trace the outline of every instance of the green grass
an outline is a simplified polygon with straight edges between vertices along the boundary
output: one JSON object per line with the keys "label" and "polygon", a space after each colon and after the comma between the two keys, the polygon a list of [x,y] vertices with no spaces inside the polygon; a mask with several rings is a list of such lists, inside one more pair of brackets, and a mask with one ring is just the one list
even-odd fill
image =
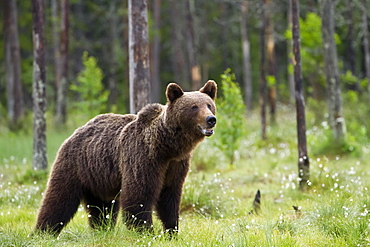
{"label": "green grass", "polygon": [[[303,193],[297,189],[297,164],[296,133],[294,110],[282,106],[277,119],[277,124],[268,128],[268,141],[260,141],[258,112],[247,120],[247,133],[235,155],[236,159],[233,166],[229,165],[226,156],[212,144],[212,138],[217,138],[217,128],[214,136],[202,143],[193,155],[192,167],[185,184],[181,207],[180,232],[177,238],[169,240],[161,231],[161,225],[158,220],[154,220],[155,234],[145,234],[127,230],[120,219],[116,227],[108,231],[92,230],[88,227],[86,212],[81,207],[73,219],[57,238],[46,235],[30,237],[34,226],[43,191],[46,185],[46,174],[32,171],[32,133],[15,134],[2,128],[0,133],[0,246],[202,246],[370,246],[370,149],[369,138],[358,139],[352,138],[346,145],[355,145],[357,149],[355,154],[350,150],[329,149],[331,141],[325,128],[320,121],[313,119],[313,112],[308,113],[308,145],[311,169],[310,190]],[[69,123],[67,128],[59,130],[51,126],[48,130],[48,156],[50,166],[60,145],[81,123]],[[261,192],[261,215],[249,214],[252,209],[253,198],[258,188]],[[293,206],[300,207],[299,211],[294,211]],[[350,135],[356,137],[356,133],[351,131]]]}

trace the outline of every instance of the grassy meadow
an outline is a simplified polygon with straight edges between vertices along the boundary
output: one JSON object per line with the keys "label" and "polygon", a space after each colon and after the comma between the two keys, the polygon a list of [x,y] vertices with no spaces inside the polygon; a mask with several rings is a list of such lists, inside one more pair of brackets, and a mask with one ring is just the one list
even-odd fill
{"label": "grassy meadow", "polygon": [[[370,246],[370,151],[368,109],[365,103],[364,107],[346,107],[348,137],[344,143],[338,143],[332,140],[325,115],[316,113],[324,106],[309,109],[307,113],[307,137],[311,171],[308,191],[302,193],[297,186],[297,158],[295,112],[294,107],[280,106],[275,124],[268,123],[267,140],[261,141],[258,110],[246,119],[245,132],[235,153],[235,162],[231,166],[222,149],[213,143],[217,140],[217,126],[214,135],[206,140],[195,150],[192,161],[192,168],[184,186],[180,218],[180,232],[176,238],[168,239],[162,231],[160,222],[155,220],[155,234],[136,233],[125,228],[120,219],[116,227],[107,231],[91,230],[88,226],[86,213],[81,206],[73,219],[57,238],[47,235],[30,237],[46,184],[48,172],[32,171],[32,129],[30,125],[28,132],[14,133],[9,131],[4,127],[0,127],[0,246]],[[83,122],[69,122],[66,128],[58,129],[49,121],[47,137],[49,168],[61,143]],[[251,213],[254,196],[258,189],[261,193],[261,210],[260,214]]]}

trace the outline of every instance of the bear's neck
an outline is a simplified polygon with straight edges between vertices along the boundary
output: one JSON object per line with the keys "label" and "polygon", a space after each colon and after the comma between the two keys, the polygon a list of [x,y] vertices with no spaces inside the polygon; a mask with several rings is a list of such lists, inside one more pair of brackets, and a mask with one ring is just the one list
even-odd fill
{"label": "bear's neck", "polygon": [[190,133],[185,129],[182,128],[174,123],[169,122],[162,119],[160,126],[161,129],[160,132],[163,133],[163,140],[165,140],[160,148],[163,152],[162,154],[168,156],[172,159],[181,159],[188,156],[194,149],[204,138],[204,136],[198,135],[194,135],[194,133]]}

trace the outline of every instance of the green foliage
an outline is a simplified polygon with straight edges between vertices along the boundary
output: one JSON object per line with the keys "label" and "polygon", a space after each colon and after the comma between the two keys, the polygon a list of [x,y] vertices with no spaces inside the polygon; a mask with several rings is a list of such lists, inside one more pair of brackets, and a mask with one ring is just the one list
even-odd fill
{"label": "green foliage", "polygon": [[361,80],[360,81],[360,86],[363,88],[367,88],[368,87],[368,83],[370,83],[370,79],[369,79],[366,77]]}
{"label": "green foliage", "polygon": [[215,137],[214,135],[212,138],[207,138],[201,143],[197,147],[194,151],[192,157],[192,163],[196,168],[197,171],[210,170],[214,169],[218,164],[223,163],[222,160],[221,155],[217,156],[211,155],[211,153],[218,153],[220,152],[218,148],[214,145],[213,146]]}
{"label": "green foliage", "polygon": [[214,219],[219,219],[236,214],[238,213],[237,207],[239,204],[237,198],[233,197],[232,189],[229,183],[223,179],[220,178],[221,173],[216,173],[210,176],[200,172],[189,177],[185,187],[184,185],[181,207],[181,212],[191,212],[199,214],[205,217],[208,217]]}
{"label": "green foliage", "polygon": [[[307,132],[310,161],[310,190],[304,193],[300,192],[297,185],[297,164],[296,129],[292,107],[279,107],[279,120],[276,125],[269,127],[271,135],[268,141],[258,143],[260,136],[259,114],[254,112],[248,121],[248,135],[243,136],[239,146],[240,155],[232,170],[221,151],[212,144],[219,131],[211,138],[207,138],[198,151],[202,162],[210,162],[218,165],[213,167],[209,166],[202,170],[191,170],[184,185],[179,223],[180,229],[179,236],[170,240],[162,233],[161,223],[154,215],[154,233],[140,233],[126,229],[119,216],[116,227],[107,231],[89,229],[87,220],[88,216],[81,206],[72,220],[58,238],[47,235],[28,237],[33,228],[46,184],[46,176],[33,172],[31,163],[32,153],[29,147],[32,146],[32,133],[15,134],[0,129],[0,225],[0,245],[10,246],[185,246],[366,246],[370,244],[370,234],[368,226],[370,219],[370,207],[368,166],[370,155],[368,132],[367,103],[360,94],[358,103],[348,103],[343,106],[352,113],[351,118],[346,119],[348,131],[356,138],[351,141],[363,150],[360,156],[354,157],[342,152],[334,145],[328,145],[328,155],[315,153],[311,150],[322,142],[326,142],[326,131],[330,132],[324,118],[319,120],[312,119],[312,109],[308,107],[308,128]],[[63,132],[48,124],[48,156],[51,162],[61,143],[77,127],[68,125]],[[261,215],[250,214],[255,193],[258,188],[261,192]],[[192,164],[198,166],[199,156],[192,158]],[[293,210],[292,205],[301,207],[298,213]],[[357,126],[350,126],[357,121]]]}
{"label": "green foliage", "polygon": [[[300,19],[300,29],[301,51],[302,69],[303,77],[309,81],[319,80],[322,84],[324,81],[324,70],[323,72],[324,65],[323,61],[321,27],[321,18],[317,14],[313,13],[309,13],[306,15],[306,19]],[[286,35],[287,39],[292,39],[292,31],[287,29]]]}
{"label": "green foliage", "polygon": [[[321,30],[322,24],[321,17],[315,13],[311,12],[307,13],[307,14],[305,19],[300,18],[300,35],[302,48],[308,49],[309,50],[313,52],[317,55],[322,48],[322,39]],[[286,39],[292,39],[292,30],[287,30],[285,34]],[[339,36],[335,33],[334,37],[336,44],[340,44],[341,42]]]}
{"label": "green foliage", "polygon": [[[321,30],[322,22],[320,16],[312,12],[307,14],[305,19],[300,18],[300,32],[301,50],[302,72],[303,78],[308,82],[309,86],[308,91],[312,91],[313,90],[312,86],[316,84],[316,90],[322,89],[325,85],[324,63],[323,54],[323,48]],[[287,30],[285,34],[286,39],[292,39],[292,30]],[[334,37],[336,44],[340,44],[340,38],[336,33]]]}
{"label": "green foliage", "polygon": [[106,111],[107,104],[109,92],[105,90],[103,84],[102,85],[103,74],[102,70],[98,66],[96,57],[90,56],[85,51],[82,58],[85,69],[79,73],[77,79],[78,83],[70,85],[70,89],[75,92],[79,94],[80,100],[75,103],[76,110],[81,113],[85,113],[89,115],[87,116],[90,118],[95,116]]}
{"label": "green foliage", "polygon": [[347,70],[345,74],[341,74],[341,81],[343,84],[344,85],[348,86],[352,86],[352,87],[356,85],[358,83],[359,79],[354,75],[352,73],[350,70]]}
{"label": "green foliage", "polygon": [[276,85],[276,80],[275,76],[271,75],[267,75],[269,76],[266,76],[267,82],[268,87],[271,87]]}
{"label": "green foliage", "polygon": [[307,111],[307,119],[309,119],[309,128],[307,138],[309,147],[314,155],[324,155],[328,156],[345,155],[350,155],[358,158],[364,154],[363,147],[368,145],[370,142],[370,135],[369,131],[370,121],[368,117],[369,111],[368,105],[366,99],[367,95],[363,95],[356,91],[349,90],[343,94],[344,108],[344,116],[346,123],[346,127],[347,131],[345,139],[338,141],[333,137],[332,131],[329,127],[328,116],[323,114],[322,109],[328,107],[323,103],[308,99],[309,111]]}
{"label": "green foliage", "polygon": [[359,92],[353,91],[349,91],[344,94],[344,101],[347,106],[348,107],[344,107],[344,116],[346,121],[347,135],[347,139],[352,143],[358,143],[361,150],[361,146],[365,145],[370,142],[370,118],[368,117],[370,113],[369,106],[368,108],[367,94],[362,94]]}
{"label": "green foliage", "polygon": [[240,142],[245,134],[245,119],[246,107],[245,107],[240,88],[235,80],[235,74],[231,72],[231,69],[227,69],[221,76],[221,85],[222,97],[217,100],[217,119],[215,144],[225,155],[232,166],[235,160],[235,152],[238,150]]}
{"label": "green foliage", "polygon": [[5,116],[7,116],[7,110],[5,106],[0,102],[0,125],[2,125],[6,122],[5,120]]}
{"label": "green foliage", "polygon": [[49,173],[49,171],[45,169],[41,169],[43,170],[26,170],[24,174],[20,174],[20,176],[16,177],[15,180],[17,183],[22,184],[31,184],[35,182],[40,182],[45,183],[48,177]]}
{"label": "green foliage", "polygon": [[349,90],[349,92],[348,90],[345,94],[346,99],[350,102],[353,103],[353,102],[357,102],[359,101],[359,97],[358,92]]}
{"label": "green foliage", "polygon": [[[323,131],[318,129],[316,134],[308,137],[308,141],[311,145],[311,150],[314,156],[320,156],[325,155],[330,157],[334,157],[338,155],[342,156],[343,155],[351,155],[355,157],[360,157],[362,152],[361,149],[361,145],[354,141],[354,136],[351,135],[351,133],[347,133],[347,137],[343,140],[338,141],[334,137],[330,128]],[[322,124],[328,124],[325,120]]]}
{"label": "green foliage", "polygon": [[[363,246],[370,243],[368,240],[369,232],[368,224],[370,219],[369,212],[367,208],[369,204],[369,198],[366,186],[363,179],[358,172],[362,163],[358,161],[350,167],[342,167],[343,163],[339,162],[340,158],[336,158],[338,164],[331,164],[325,156],[324,160],[319,158],[311,163],[315,172],[311,175],[313,194],[316,195],[326,201],[330,201],[330,203],[317,203],[314,210],[311,214],[311,219],[320,230],[327,235],[345,242],[347,246]],[[337,169],[336,165],[340,165],[342,169]],[[354,200],[355,197],[360,200]],[[344,162],[348,162],[346,159]]]}

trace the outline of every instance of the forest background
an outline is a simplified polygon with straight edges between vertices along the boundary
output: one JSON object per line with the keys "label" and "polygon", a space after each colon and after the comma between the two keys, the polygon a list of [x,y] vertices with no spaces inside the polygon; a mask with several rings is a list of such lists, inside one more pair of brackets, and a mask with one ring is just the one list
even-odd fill
{"label": "forest background", "polygon": [[[8,12],[0,11],[0,25],[4,27],[0,35],[0,183],[2,190],[0,194],[0,245],[90,245],[94,243],[114,245],[124,238],[129,244],[156,245],[233,245],[318,246],[325,244],[340,246],[369,244],[369,173],[370,139],[369,76],[366,45],[369,12],[367,0],[335,1],[334,15],[331,20],[335,25],[334,39],[337,50],[340,85],[346,129],[346,136],[338,141],[331,130],[328,103],[328,83],[325,66],[322,21],[327,13],[320,11],[320,1],[309,0],[300,2],[301,47],[303,86],[307,109],[307,136],[311,167],[310,190],[304,193],[297,191],[297,146],[295,121],[290,8],[291,1],[202,1],[148,1],[151,80],[151,101],[165,103],[164,89],[170,81],[176,81],[186,90],[197,90],[209,78],[219,83],[219,120],[215,135],[197,149],[192,160],[192,170],[185,185],[182,206],[182,231],[179,239],[168,241],[161,234],[142,238],[121,228],[108,233],[88,231],[83,212],[79,211],[76,219],[60,239],[44,238],[30,240],[27,236],[32,228],[46,182],[47,173],[32,170],[32,109],[33,55],[31,2],[17,1],[15,12],[17,17],[21,94],[8,94],[7,66],[15,62],[8,60],[4,34],[7,23]],[[45,9],[47,130],[49,168],[59,146],[75,129],[97,114],[106,112],[129,113],[128,15],[127,1],[90,1],[70,0],[68,13],[69,25],[67,39],[63,38],[61,6],[53,0],[44,4]],[[67,99],[66,122],[60,126],[61,119],[55,117],[57,112],[58,60],[62,43],[68,41]],[[262,69],[266,75],[269,119],[266,138],[261,138],[260,89]],[[253,197],[258,188],[262,193],[262,215],[251,214]],[[245,46],[249,47],[250,73],[245,66]],[[19,116],[9,107],[9,97],[21,110]],[[234,125],[228,125],[227,119],[233,119]]]}
{"label": "forest background", "polygon": [[[163,93],[168,82],[175,81],[182,85],[185,90],[195,89],[209,78],[219,81],[222,73],[228,68],[232,69],[241,88],[245,88],[246,71],[243,66],[243,56],[242,41],[250,43],[250,75],[253,86],[251,92],[254,107],[258,106],[260,76],[260,34],[264,18],[268,21],[265,26],[266,40],[268,47],[269,64],[266,68],[270,88],[276,88],[276,93],[271,92],[270,97],[277,97],[275,102],[293,103],[294,95],[289,77],[292,73],[289,28],[289,1],[275,2],[266,1],[267,9],[265,18],[260,17],[263,1],[249,1],[247,9],[242,8],[241,1],[149,1],[149,26],[152,96],[152,102],[164,102],[165,98]],[[55,66],[59,50],[60,42],[68,42],[68,69],[67,73],[69,85],[80,85],[77,75],[85,69],[82,59],[84,51],[98,60],[96,66],[102,70],[101,80],[104,88],[109,92],[109,101],[101,111],[107,111],[113,107],[123,113],[128,111],[128,38],[127,1],[70,1],[68,41],[60,39],[60,6],[56,5],[54,11],[50,3],[45,4],[45,26],[47,78],[47,95],[48,109],[55,109],[58,66]],[[363,9],[362,1],[337,1],[334,18],[338,56],[338,65],[341,72],[342,86],[346,91],[365,92],[367,85],[365,66]],[[317,1],[305,1],[300,4],[301,22],[301,33],[304,88],[307,99],[316,101],[327,100],[321,32],[321,21],[319,7]],[[33,52],[31,2],[19,2],[17,7],[22,90],[25,112],[32,111]],[[7,118],[7,101],[5,77],[6,64],[10,63],[5,56],[4,32],[1,32],[0,47],[0,113],[3,120]],[[69,103],[69,111],[73,111],[75,102],[80,99],[73,89],[68,91]],[[247,29],[247,39],[242,37],[242,32]],[[2,12],[0,21],[4,23],[4,13]]]}

